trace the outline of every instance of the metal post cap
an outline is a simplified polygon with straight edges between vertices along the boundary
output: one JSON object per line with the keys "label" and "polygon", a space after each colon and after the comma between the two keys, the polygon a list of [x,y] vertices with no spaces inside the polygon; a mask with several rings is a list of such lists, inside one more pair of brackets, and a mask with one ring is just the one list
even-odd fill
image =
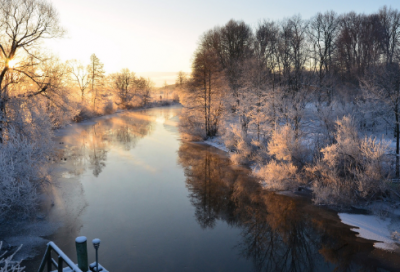
{"label": "metal post cap", "polygon": [[96,238],[92,240],[92,242],[94,246],[95,247],[99,247],[101,240],[97,238]]}

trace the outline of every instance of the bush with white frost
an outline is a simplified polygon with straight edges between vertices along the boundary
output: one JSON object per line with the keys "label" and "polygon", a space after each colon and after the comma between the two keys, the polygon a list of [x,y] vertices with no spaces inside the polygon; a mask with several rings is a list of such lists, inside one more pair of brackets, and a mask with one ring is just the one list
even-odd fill
{"label": "bush with white frost", "polygon": [[390,170],[389,160],[387,156],[388,150],[388,144],[384,141],[378,141],[374,138],[360,138],[354,124],[353,120],[350,116],[346,116],[336,122],[335,143],[326,147],[321,150],[322,158],[317,161],[315,165],[307,167],[306,170],[312,178],[315,198],[315,202],[332,204],[341,203],[349,203],[354,202],[360,199],[368,199],[378,195],[386,195],[387,188],[387,180]]}
{"label": "bush with white frost", "polygon": [[261,167],[257,174],[265,183],[266,187],[272,189],[283,190],[291,188],[298,185],[299,181],[297,177],[297,173],[304,163],[306,157],[307,151],[299,137],[296,137],[296,133],[291,126],[288,124],[277,128],[277,130],[273,132],[270,140],[268,144],[268,154],[271,159],[267,164]]}
{"label": "bush with white frost", "polygon": [[298,168],[290,162],[276,162],[275,160],[271,160],[268,164],[260,168],[261,169],[257,172],[257,176],[261,178],[265,182],[265,186],[270,189],[279,190],[285,190],[292,187],[295,182],[296,184],[296,176]]}
{"label": "bush with white frost", "polygon": [[237,125],[231,125],[225,132],[222,137],[224,141],[225,145],[229,150],[234,151],[230,155],[231,161],[235,164],[247,164],[252,158],[253,151],[253,147],[251,144],[251,137],[247,134]]}
{"label": "bush with white frost", "polygon": [[27,216],[36,208],[38,197],[38,191],[43,183],[49,180],[46,166],[51,149],[46,148],[40,141],[33,142],[28,140],[28,138],[21,133],[17,133],[14,128],[9,128],[7,136],[7,141],[0,145],[0,214],[3,218],[11,214],[14,216]]}

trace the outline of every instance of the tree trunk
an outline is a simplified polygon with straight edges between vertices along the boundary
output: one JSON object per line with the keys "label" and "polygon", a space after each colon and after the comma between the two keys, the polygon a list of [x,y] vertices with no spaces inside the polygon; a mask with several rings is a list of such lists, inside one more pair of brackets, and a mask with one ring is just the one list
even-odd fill
{"label": "tree trunk", "polygon": [[5,124],[6,118],[6,109],[5,104],[6,104],[4,100],[0,96],[0,144],[4,143],[3,142],[3,136]]}
{"label": "tree trunk", "polygon": [[208,81],[209,79],[208,88],[209,86],[208,91],[208,118],[209,132],[209,136],[215,136],[214,133],[214,128],[212,128],[210,120],[211,114],[211,87],[211,72],[209,72],[209,74]]}
{"label": "tree trunk", "polygon": [[399,169],[400,163],[399,159],[400,143],[400,131],[399,118],[398,105],[395,106],[395,110],[396,126],[395,124],[396,132],[396,178],[399,178]]}
{"label": "tree trunk", "polygon": [[207,85],[206,72],[204,72],[204,110],[205,124],[206,136],[207,138],[209,133],[208,130],[207,113]]}
{"label": "tree trunk", "polygon": [[6,66],[2,71],[0,75],[0,143],[3,143],[3,139],[5,126],[6,120],[6,107],[7,91],[7,87],[4,87],[4,90],[3,87],[3,82],[5,78],[5,76],[8,70],[8,66]]}

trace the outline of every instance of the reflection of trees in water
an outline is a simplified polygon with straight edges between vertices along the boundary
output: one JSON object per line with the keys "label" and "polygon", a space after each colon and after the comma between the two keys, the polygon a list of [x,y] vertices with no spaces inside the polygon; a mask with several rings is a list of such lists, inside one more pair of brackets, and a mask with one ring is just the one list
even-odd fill
{"label": "reflection of trees in water", "polygon": [[115,145],[119,145],[125,150],[129,150],[134,148],[139,140],[151,132],[151,118],[145,115],[134,114],[128,114],[124,115],[121,115],[118,121],[114,123],[114,127],[110,130],[108,135],[111,141]]}
{"label": "reflection of trees in water", "polygon": [[358,239],[349,229],[340,223],[336,214],[308,204],[306,200],[279,195],[263,190],[257,181],[249,177],[247,170],[233,170],[229,165],[229,160],[214,152],[214,149],[200,145],[188,144],[182,144],[179,151],[179,163],[183,166],[186,178],[186,185],[190,193],[190,200],[196,209],[195,214],[197,220],[202,228],[213,228],[218,220],[223,220],[232,226],[239,226],[242,230],[242,239],[238,247],[242,256],[253,261],[255,271],[377,271],[378,265],[366,257],[374,250],[372,243]]}
{"label": "reflection of trees in water", "polygon": [[[184,171],[187,178],[186,185],[190,193],[190,200],[196,209],[195,213],[198,222],[202,228],[212,228],[216,225],[216,220],[224,218],[229,221],[229,218],[233,216],[233,207],[229,207],[233,204],[226,196],[230,194],[231,189],[225,182],[233,179],[232,172],[222,169],[227,164],[219,163],[220,158],[208,152],[200,152],[204,150],[195,148],[191,145],[183,144],[179,151],[180,164],[184,165]],[[221,168],[215,166],[220,164]]]}
{"label": "reflection of trees in water", "polygon": [[95,124],[91,126],[82,127],[78,134],[66,136],[63,140],[72,147],[65,149],[65,155],[73,164],[71,171],[74,175],[80,175],[88,168],[92,170],[94,176],[98,177],[106,165],[107,154],[111,146],[128,151],[134,148],[139,140],[151,132],[151,123],[152,119],[147,116],[132,112],[127,112],[108,119],[100,120]]}

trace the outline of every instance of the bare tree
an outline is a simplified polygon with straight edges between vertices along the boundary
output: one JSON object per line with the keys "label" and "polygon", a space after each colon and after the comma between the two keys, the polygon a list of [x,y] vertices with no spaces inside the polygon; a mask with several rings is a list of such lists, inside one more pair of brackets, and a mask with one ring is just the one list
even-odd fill
{"label": "bare tree", "polygon": [[309,29],[309,35],[312,48],[311,49],[313,53],[312,56],[314,64],[314,69],[318,76],[318,88],[317,92],[320,99],[321,92],[325,92],[329,104],[331,104],[333,87],[331,81],[327,80],[327,76],[332,76],[333,72],[333,59],[336,48],[335,40],[336,42],[337,35],[339,28],[339,22],[337,14],[333,10],[324,14],[320,13],[310,20]]}
{"label": "bare tree", "polygon": [[119,72],[112,75],[111,76],[114,85],[117,91],[117,94],[121,101],[121,105],[127,106],[127,104],[132,97],[133,95],[135,81],[136,77],[134,72],[128,71],[130,70],[126,68],[124,69],[123,69]]}
{"label": "bare tree", "polygon": [[400,41],[400,11],[385,7],[379,10],[379,15],[378,13],[380,23],[382,28],[381,43],[384,59],[387,64],[390,64],[396,61],[396,54],[398,54],[399,47]]}
{"label": "bare tree", "polygon": [[176,85],[179,87],[183,87],[184,84],[187,80],[187,76],[185,72],[181,71],[179,71],[177,75],[176,81]]}
{"label": "bare tree", "polygon": [[88,87],[90,83],[90,81],[88,71],[82,64],[75,60],[73,60],[68,63],[69,65],[70,72],[74,80],[77,84],[81,93],[81,101],[84,102],[85,94],[85,92]]}
{"label": "bare tree", "polygon": [[204,123],[205,133],[207,137],[215,136],[218,130],[218,123],[219,123],[222,110],[222,105],[220,100],[216,99],[222,92],[224,84],[222,71],[215,50],[201,47],[195,54],[194,60],[192,64],[192,71],[193,69],[191,86],[192,92],[197,92],[201,98],[201,102],[200,103],[204,109]]}
{"label": "bare tree", "polygon": [[[59,22],[58,15],[52,4],[46,1],[34,0],[0,0],[0,106],[0,143],[3,142],[3,135],[5,122],[7,122],[7,102],[14,94],[10,93],[10,85],[15,84],[21,78],[28,79],[37,87],[29,92],[29,96],[41,94],[46,94],[51,83],[35,67],[42,62],[44,56],[39,53],[38,46],[45,39],[59,38],[64,35],[64,30],[60,27]],[[10,73],[16,74],[11,79]]]}
{"label": "bare tree", "polygon": [[144,79],[144,84],[143,82],[141,93],[143,101],[143,106],[146,106],[150,100],[151,94],[152,89],[154,88],[154,83],[149,79],[151,78],[146,78],[148,79]]}
{"label": "bare tree", "polygon": [[99,88],[102,84],[102,81],[104,77],[105,72],[104,69],[104,64],[100,62],[99,58],[94,54],[92,54],[90,58],[90,63],[87,68],[88,72],[88,76],[90,81],[92,96],[93,94],[93,100],[94,110],[96,110],[96,101],[99,95]]}

